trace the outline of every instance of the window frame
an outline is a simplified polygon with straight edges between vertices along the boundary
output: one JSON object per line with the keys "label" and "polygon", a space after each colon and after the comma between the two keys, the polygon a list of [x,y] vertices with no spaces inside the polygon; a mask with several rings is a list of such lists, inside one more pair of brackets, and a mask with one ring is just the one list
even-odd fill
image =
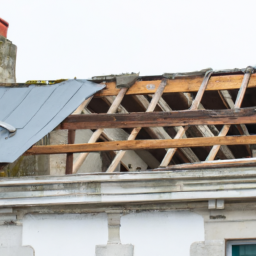
{"label": "window frame", "polygon": [[232,256],[232,245],[240,245],[255,244],[256,246],[256,240],[255,238],[253,239],[240,239],[234,240],[236,239],[232,240],[226,240],[226,251],[225,255],[228,256]]}

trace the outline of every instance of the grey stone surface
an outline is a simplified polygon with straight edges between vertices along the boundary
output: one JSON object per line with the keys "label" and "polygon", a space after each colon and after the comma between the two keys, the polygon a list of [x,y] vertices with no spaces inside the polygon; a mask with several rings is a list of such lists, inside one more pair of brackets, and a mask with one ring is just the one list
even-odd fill
{"label": "grey stone surface", "polygon": [[190,256],[224,256],[225,254],[225,244],[224,240],[212,240],[210,241],[196,242],[191,245],[190,252]]}
{"label": "grey stone surface", "polygon": [[10,41],[4,37],[0,35],[0,82],[5,83],[11,83],[16,82],[15,70],[16,68],[16,61],[17,47]]}
{"label": "grey stone surface", "polygon": [[97,245],[96,248],[96,256],[133,256],[134,254],[134,246],[132,245],[126,244],[128,245],[116,244],[109,244],[107,245]]}

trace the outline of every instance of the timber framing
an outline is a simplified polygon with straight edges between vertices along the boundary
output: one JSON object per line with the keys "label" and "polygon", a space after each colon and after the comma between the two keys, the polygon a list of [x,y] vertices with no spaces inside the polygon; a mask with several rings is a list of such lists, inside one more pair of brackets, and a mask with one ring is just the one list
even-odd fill
{"label": "timber framing", "polygon": [[86,129],[109,128],[131,128],[139,126],[144,127],[174,126],[199,125],[213,125],[236,124],[252,124],[256,123],[256,107],[252,107],[250,108],[235,109],[215,110],[191,110],[183,111],[161,112],[140,113],[118,114],[101,114],[81,115],[71,115],[64,120],[59,127],[59,129],[67,129],[71,130],[76,129]]}
{"label": "timber framing", "polygon": [[99,142],[95,143],[75,144],[54,145],[44,146],[34,146],[26,152],[27,155],[42,154],[55,154],[87,152],[109,151],[124,150],[154,149],[164,148],[179,148],[208,146],[219,145],[237,145],[256,144],[256,135],[252,135],[250,136],[233,136],[213,137],[191,138],[180,139],[162,140],[135,140],[119,141]]}
{"label": "timber framing", "polygon": [[[141,77],[129,88],[118,89],[115,82],[105,81],[106,88],[87,100],[71,115],[64,120],[56,129],[62,129],[69,130],[69,144],[63,145],[32,146],[24,155],[57,154],[67,154],[66,174],[75,174],[79,169],[90,152],[111,151],[116,155],[106,172],[112,172],[116,170],[117,165],[121,163],[126,151],[133,150],[137,152],[143,150],[154,157],[159,164],[154,170],[178,170],[202,168],[207,167],[212,168],[246,166],[256,165],[256,161],[252,158],[251,145],[256,144],[256,122],[256,101],[251,100],[251,104],[245,101],[251,97],[247,89],[253,90],[252,96],[256,89],[256,75],[253,68],[249,67],[244,72],[218,74],[208,70],[204,76],[177,77],[172,80],[162,76]],[[128,137],[123,140],[98,142],[109,128],[115,131],[122,130]],[[75,132],[79,129],[93,129],[93,134],[87,144],[74,144],[75,138]],[[73,161],[73,153],[80,153],[77,159]],[[239,89],[238,95],[233,93]],[[255,127],[248,129],[248,125]],[[103,81],[91,81],[99,83]]]}
{"label": "timber framing", "polygon": [[[198,76],[196,77],[181,78],[169,79],[167,85],[163,93],[186,92],[196,92],[198,91],[203,80],[203,77]],[[243,78],[244,74],[238,74],[236,75],[222,75],[212,76],[209,81],[206,91],[231,90],[240,88]],[[154,80],[138,81],[131,87],[127,93],[127,95],[150,94],[155,93],[161,82],[160,78],[159,80]],[[116,88],[115,82],[106,82],[106,88],[101,91],[94,96],[96,97],[113,96],[117,95],[120,89]],[[252,88],[256,87],[256,74],[252,74],[250,81],[247,88]]]}

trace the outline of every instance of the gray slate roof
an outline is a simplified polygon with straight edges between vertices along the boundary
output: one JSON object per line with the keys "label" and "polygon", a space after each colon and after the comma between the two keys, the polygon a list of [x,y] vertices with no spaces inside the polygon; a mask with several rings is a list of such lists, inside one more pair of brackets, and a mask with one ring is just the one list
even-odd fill
{"label": "gray slate roof", "polygon": [[7,123],[18,129],[14,136],[9,137],[9,132],[5,129],[0,127],[0,163],[9,163],[13,162],[34,144],[50,132],[57,126],[80,105],[83,101],[91,96],[105,87],[104,85],[100,85],[86,80],[67,80],[67,81],[54,85],[38,86],[32,85],[28,87],[16,88],[0,87],[0,121]]}

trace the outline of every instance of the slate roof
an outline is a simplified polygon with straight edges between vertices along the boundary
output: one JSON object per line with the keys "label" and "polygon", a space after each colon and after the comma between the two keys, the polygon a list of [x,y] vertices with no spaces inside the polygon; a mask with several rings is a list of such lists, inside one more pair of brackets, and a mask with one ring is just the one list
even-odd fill
{"label": "slate roof", "polygon": [[8,131],[0,126],[0,163],[9,163],[13,162],[34,144],[50,132],[57,126],[80,105],[83,101],[91,96],[105,87],[104,85],[97,84],[86,80],[68,80],[58,84],[41,86],[31,85],[27,87],[18,88],[0,87],[0,120],[15,127],[17,131],[15,135],[10,137]]}

